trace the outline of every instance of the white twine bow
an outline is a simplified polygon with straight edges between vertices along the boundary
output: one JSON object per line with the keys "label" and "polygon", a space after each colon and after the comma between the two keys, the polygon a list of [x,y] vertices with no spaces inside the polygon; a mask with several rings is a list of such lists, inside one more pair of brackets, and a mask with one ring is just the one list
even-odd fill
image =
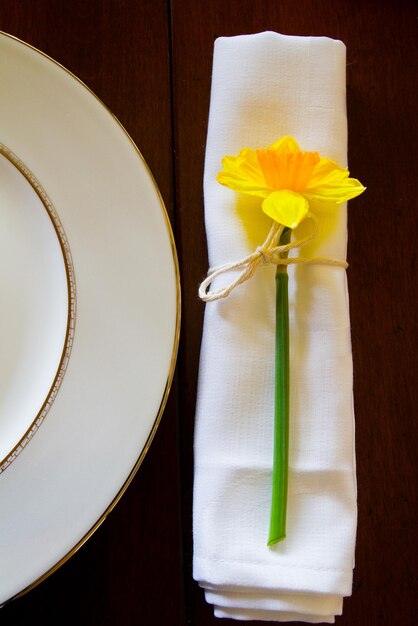
{"label": "white twine bow", "polygon": [[[226,297],[239,285],[251,278],[260,265],[270,263],[285,266],[292,264],[318,264],[329,265],[347,268],[349,264],[343,261],[319,257],[310,259],[301,257],[288,257],[288,253],[291,249],[305,245],[316,236],[318,228],[317,218],[310,212],[307,217],[311,220],[314,228],[312,233],[304,238],[279,245],[279,242],[285,228],[283,225],[274,221],[264,243],[251,254],[236,262],[229,263],[209,269],[207,277],[201,283],[199,289],[199,297],[206,302],[215,301]],[[210,284],[219,276],[236,270],[242,270],[234,280],[224,287],[214,291],[210,291]]]}

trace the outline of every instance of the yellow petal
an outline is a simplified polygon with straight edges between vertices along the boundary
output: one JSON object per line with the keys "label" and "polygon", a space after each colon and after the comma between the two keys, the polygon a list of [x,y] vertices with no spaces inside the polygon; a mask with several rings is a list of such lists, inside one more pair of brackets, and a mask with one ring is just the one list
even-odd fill
{"label": "yellow petal", "polygon": [[255,151],[248,148],[243,148],[237,156],[226,156],[222,161],[223,170],[217,176],[218,182],[236,191],[251,195],[266,197],[270,192],[260,167]]}
{"label": "yellow petal", "polygon": [[274,143],[270,147],[269,145],[269,150],[273,151],[280,155],[281,154],[292,154],[301,151],[299,145],[293,137],[289,136],[285,136]]}
{"label": "yellow petal", "polygon": [[290,190],[279,190],[271,193],[263,202],[262,209],[267,215],[281,224],[293,229],[307,216],[309,207],[308,202],[304,196]]}
{"label": "yellow petal", "polygon": [[336,163],[328,159],[321,158],[319,162],[314,169],[304,193],[309,200],[339,204],[357,196],[363,192],[365,188],[357,179],[349,178],[349,172],[347,168],[342,168]]}
{"label": "yellow petal", "polygon": [[334,171],[347,172],[346,168],[341,167],[338,163],[327,158],[321,157],[312,172],[312,174],[309,182],[310,186],[314,186],[319,183],[326,179],[329,175],[333,175]]}

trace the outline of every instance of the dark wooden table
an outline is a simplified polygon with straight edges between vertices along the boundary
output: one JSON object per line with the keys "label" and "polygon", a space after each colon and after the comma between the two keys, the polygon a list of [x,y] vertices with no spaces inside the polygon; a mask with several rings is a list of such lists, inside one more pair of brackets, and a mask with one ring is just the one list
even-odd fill
{"label": "dark wooden table", "polygon": [[416,612],[417,585],[415,540],[417,535],[417,400],[415,376],[417,343],[415,305],[417,298],[416,266],[417,212],[417,8],[411,1],[331,0],[206,0],[11,0],[0,0],[0,29],[23,39],[56,59],[88,84],[123,123],[141,150],[157,180],[173,224],[181,266],[183,297],[182,335],[176,377],[163,419],[148,455],[122,500],[94,535],[64,566],[31,592],[0,610],[1,626],[25,626],[33,620],[44,625],[207,626],[218,622],[191,575],[192,539],[193,424],[203,308],[195,290],[207,269],[203,211],[202,181],[209,100],[213,44],[215,37],[272,30],[287,34],[324,35],[344,40],[348,49],[349,166],[369,190],[353,204],[349,216],[349,279],[354,361],[359,522],[353,595],[344,604],[344,615],[336,621],[343,626],[412,626],[418,623]]}

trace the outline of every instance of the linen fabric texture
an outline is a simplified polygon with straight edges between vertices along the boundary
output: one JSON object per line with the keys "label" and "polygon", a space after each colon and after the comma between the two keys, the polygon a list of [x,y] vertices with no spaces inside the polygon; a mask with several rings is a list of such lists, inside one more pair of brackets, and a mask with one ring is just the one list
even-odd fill
{"label": "linen fabric texture", "polygon": [[[206,304],[201,350],[195,432],[195,469],[193,515],[194,551],[193,572],[216,616],[246,620],[332,622],[342,611],[343,597],[351,595],[357,515],[352,388],[352,362],[348,295],[345,269],[339,267],[303,265],[289,267],[290,363],[290,430],[287,538],[268,548],[273,451],[275,340],[275,265],[262,265],[250,280],[236,288],[228,298]],[[284,135],[294,136],[302,150],[315,151],[345,166],[347,159],[346,84],[345,79],[346,49],[342,42],[327,38],[296,37],[267,32],[215,40],[204,180],[205,220],[210,267],[242,259],[263,242],[272,222],[261,212],[261,199],[238,194],[215,181],[224,155],[236,155],[242,147],[265,148]],[[329,230],[320,225],[319,234],[313,244],[292,254],[346,259],[347,219],[345,203],[328,214]],[[236,275],[218,276],[212,288],[219,288]]]}

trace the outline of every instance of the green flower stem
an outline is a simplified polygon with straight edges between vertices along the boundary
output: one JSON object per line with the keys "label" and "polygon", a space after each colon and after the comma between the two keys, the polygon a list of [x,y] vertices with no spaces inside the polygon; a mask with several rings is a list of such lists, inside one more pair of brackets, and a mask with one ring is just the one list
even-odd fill
{"label": "green flower stem", "polygon": [[[278,264],[275,278],[276,289],[275,367],[275,404],[274,427],[274,443],[272,481],[271,513],[268,545],[272,545],[286,538],[286,523],[288,480],[289,425],[289,317],[288,294],[288,279],[287,266]],[[280,240],[280,244],[289,243],[291,231],[286,230]]]}

